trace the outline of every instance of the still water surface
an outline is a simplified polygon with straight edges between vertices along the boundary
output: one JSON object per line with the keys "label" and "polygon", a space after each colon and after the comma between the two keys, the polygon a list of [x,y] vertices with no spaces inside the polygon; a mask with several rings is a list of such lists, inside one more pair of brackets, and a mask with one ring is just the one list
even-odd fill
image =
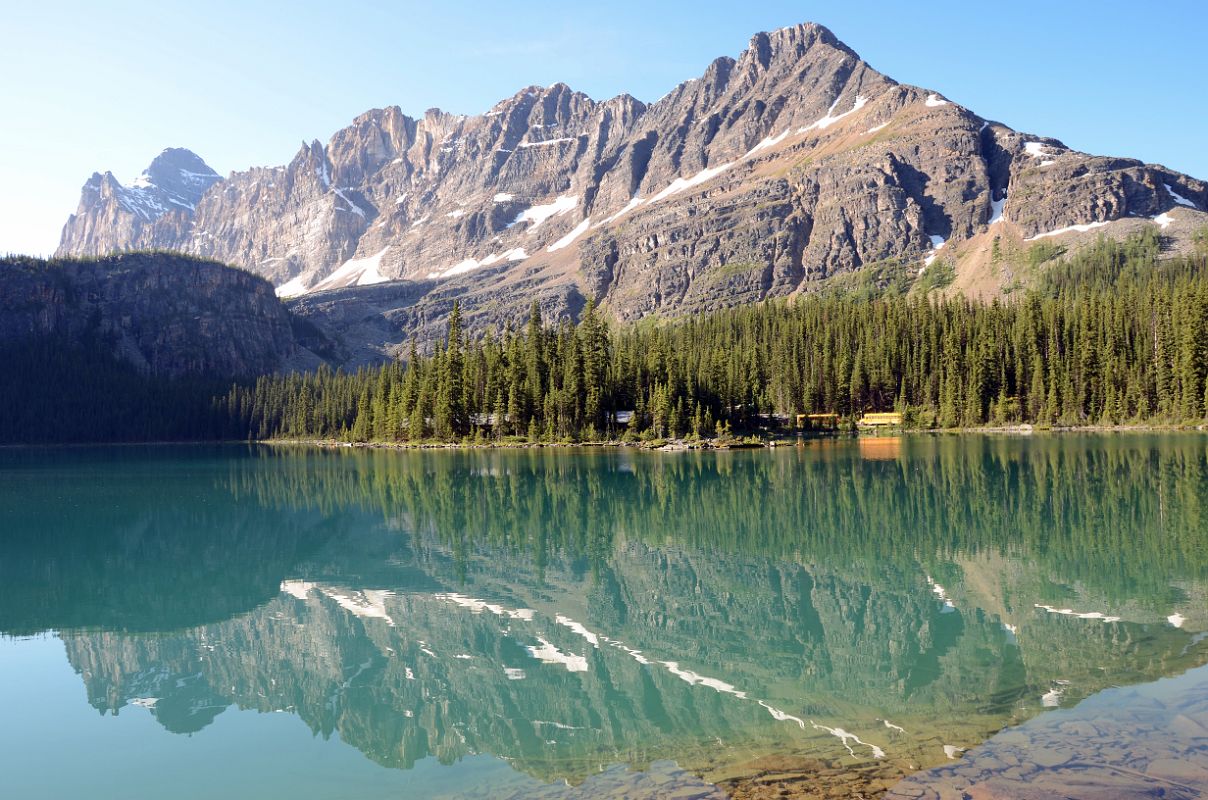
{"label": "still water surface", "polygon": [[244,446],[0,450],[0,751],[7,797],[481,797],[603,795],[619,787],[697,787],[749,772],[762,758],[787,754],[892,777],[953,763],[998,732],[1080,702],[1185,673],[1208,662],[1208,439],[1191,435],[962,437],[820,442],[768,452],[650,453],[611,450],[407,452]]}

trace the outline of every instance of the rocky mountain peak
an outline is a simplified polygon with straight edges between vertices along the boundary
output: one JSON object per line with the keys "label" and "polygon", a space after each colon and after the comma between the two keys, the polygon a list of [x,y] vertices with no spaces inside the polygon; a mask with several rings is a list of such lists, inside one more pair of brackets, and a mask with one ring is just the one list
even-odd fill
{"label": "rocky mountain peak", "polygon": [[[521,318],[535,297],[550,314],[576,313],[589,294],[619,319],[684,314],[808,291],[839,275],[894,265],[914,279],[935,262],[953,268],[958,288],[1002,285],[1012,272],[988,260],[994,239],[1009,241],[997,250],[1024,253],[1039,238],[1127,234],[1154,224],[1179,247],[1208,219],[1208,185],[1159,166],[1074,152],[1056,139],[1020,133],[949,101],[939,91],[900,85],[871,67],[823,26],[807,23],[755,35],[739,58],[722,57],[648,107],[626,94],[600,103],[562,83],[526,87],[477,116],[432,109],[413,119],[394,106],[367,111],[324,143],[304,143],[288,167],[237,172],[194,197],[162,194],[170,182],[149,168],[149,195],[132,196],[111,177],[93,175],[64,231],[61,254],[95,253],[134,247],[171,248],[244,266],[269,278],[283,294],[318,293],[305,307],[341,319],[379,319],[369,336],[380,354],[410,336],[437,333],[455,297],[472,325]],[[165,171],[204,173],[176,151],[165,151]],[[373,309],[338,310],[362,297],[373,297]]]}
{"label": "rocky mountain peak", "polygon": [[793,48],[808,49],[811,45],[818,43],[840,48],[844,50],[849,50],[826,26],[813,22],[805,22],[784,27],[773,31],[757,34],[753,38],[765,37],[771,44],[774,50],[779,52]]}
{"label": "rocky mountain peak", "polygon": [[143,174],[150,176],[157,180],[169,182],[179,177],[180,173],[192,173],[211,178],[218,177],[217,173],[200,157],[192,151],[185,148],[166,148],[157,156],[153,160]]}
{"label": "rocky mountain peak", "polygon": [[176,215],[191,216],[197,204],[209,188],[223,179],[193,152],[182,148],[168,148],[161,152],[130,185],[122,185],[112,172],[94,173],[84,184],[77,213],[70,218],[62,234],[60,251],[91,255],[102,255],[119,250],[157,246],[155,236],[144,229],[166,216]]}
{"label": "rocky mountain peak", "polygon": [[206,189],[221,179],[219,175],[192,151],[182,148],[167,148],[159,154],[132,184],[133,188],[153,190],[171,205],[192,211]]}
{"label": "rocky mountain peak", "polygon": [[782,28],[774,31],[757,33],[751,38],[747,49],[739,58],[740,63],[751,63],[766,71],[781,66],[798,69],[806,65],[800,63],[831,50],[836,50],[851,56],[854,61],[860,61],[859,56],[836,38],[830,30],[815,23],[803,23],[798,25]]}
{"label": "rocky mountain peak", "polygon": [[85,184],[84,189],[84,194],[94,193],[98,199],[109,195],[123,187],[110,170],[103,173],[95,171]]}

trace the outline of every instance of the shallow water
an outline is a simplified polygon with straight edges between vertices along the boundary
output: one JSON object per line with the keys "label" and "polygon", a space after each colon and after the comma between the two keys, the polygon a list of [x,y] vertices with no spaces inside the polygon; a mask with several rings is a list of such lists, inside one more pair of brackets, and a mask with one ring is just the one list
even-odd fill
{"label": "shallow water", "polygon": [[834,771],[875,769],[881,780],[957,763],[1004,728],[1202,666],[1208,656],[1208,440],[1200,435],[1135,435],[1012,438],[961,437],[820,441],[774,451],[660,453],[607,450],[410,452],[243,446],[0,450],[0,705],[7,713],[0,735],[12,797],[456,797],[721,795],[707,783],[751,774],[771,756],[805,759]]}

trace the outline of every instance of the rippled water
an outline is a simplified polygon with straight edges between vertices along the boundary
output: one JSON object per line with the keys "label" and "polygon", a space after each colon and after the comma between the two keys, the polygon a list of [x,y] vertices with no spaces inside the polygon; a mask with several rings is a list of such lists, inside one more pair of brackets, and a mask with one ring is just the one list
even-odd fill
{"label": "rippled water", "polygon": [[823,441],[768,452],[652,453],[612,450],[410,452],[233,446],[0,451],[0,702],[0,751],[12,765],[5,789],[20,797],[501,797],[716,792],[705,783],[749,774],[770,756],[810,759],[833,770],[875,767],[884,780],[954,762],[998,732],[1105,691],[1179,675],[1208,661],[1208,439],[1193,434],[1014,438],[963,437]]}

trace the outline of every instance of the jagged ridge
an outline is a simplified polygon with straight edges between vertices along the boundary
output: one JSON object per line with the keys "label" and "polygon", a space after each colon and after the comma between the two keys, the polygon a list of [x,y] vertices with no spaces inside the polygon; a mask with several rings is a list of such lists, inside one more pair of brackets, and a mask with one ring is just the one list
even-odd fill
{"label": "jagged ridge", "polygon": [[[1023,135],[923,89],[902,85],[877,72],[820,25],[806,24],[756,35],[739,59],[721,58],[649,107],[627,94],[599,103],[563,84],[525,89],[472,118],[431,110],[415,120],[394,107],[364,113],[327,143],[304,144],[288,166],[244,171],[208,187],[194,203],[149,218],[125,204],[114,180],[107,193],[86,188],[78,211],[65,226],[60,253],[95,253],[132,247],[164,247],[216,258],[264,274],[288,295],[319,290],[296,308],[346,336],[362,359],[392,351],[407,335],[434,336],[454,298],[461,298],[471,325],[517,318],[535,297],[550,314],[574,313],[589,294],[621,319],[694,312],[805,291],[834,275],[889,262],[926,266],[939,257],[958,265],[958,286],[975,294],[990,240],[1125,233],[1155,223],[1177,243],[1207,220],[1208,185],[1158,166],[1076,153],[1054,139]],[[413,281],[404,286],[326,294],[321,291],[394,280]]]}

